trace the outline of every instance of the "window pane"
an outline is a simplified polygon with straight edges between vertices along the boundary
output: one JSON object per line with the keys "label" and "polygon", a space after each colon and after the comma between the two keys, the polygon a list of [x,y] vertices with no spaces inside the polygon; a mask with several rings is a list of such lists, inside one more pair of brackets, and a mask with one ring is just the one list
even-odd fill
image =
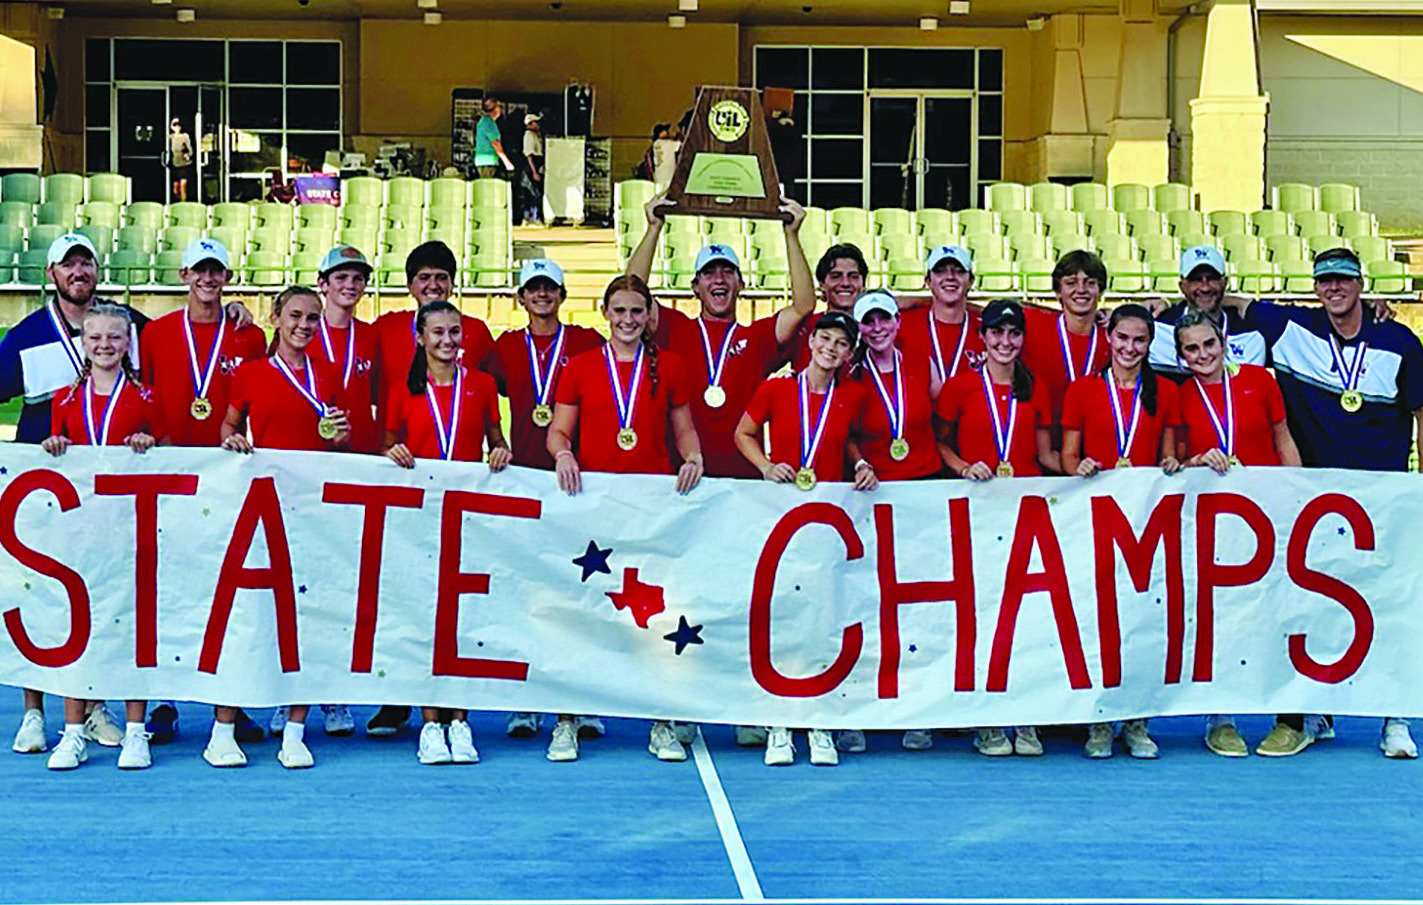
{"label": "window pane", "polygon": [[278,129],[282,127],[282,88],[233,88],[229,90],[230,112],[230,122],[233,127],[248,129]]}
{"label": "window pane", "polygon": [[863,134],[863,94],[837,94],[817,93],[812,96],[812,113],[811,130],[813,134],[823,134],[858,135]]}
{"label": "window pane", "polygon": [[982,91],[1002,91],[1002,51],[995,49],[980,49],[978,53],[978,89]]}
{"label": "window pane", "polygon": [[280,133],[260,134],[234,130],[233,139],[233,151],[230,158],[232,171],[236,173],[259,173],[269,167],[280,167],[281,163],[282,145]]}
{"label": "window pane", "polygon": [[859,48],[815,48],[812,54],[812,87],[816,89],[841,89],[864,90],[864,51]]}
{"label": "window pane", "polygon": [[325,153],[329,150],[339,150],[341,146],[341,136],[337,133],[329,134],[289,134],[287,140],[287,155],[289,159],[296,159],[300,161],[298,168],[302,168],[319,171],[324,161]]}
{"label": "window pane", "polygon": [[261,199],[265,194],[263,181],[257,179],[239,178],[230,178],[229,183],[230,200],[234,202],[243,202]]}
{"label": "window pane", "polygon": [[85,53],[85,81],[108,82],[111,78],[110,41],[106,38],[91,38],[86,40]]}
{"label": "window pane", "polygon": [[969,166],[932,166],[924,176],[924,207],[943,207],[956,210],[975,206],[969,182]]}
{"label": "window pane", "polygon": [[869,83],[871,88],[972,88],[974,84],[974,51],[966,49],[870,49],[869,54]]}
{"label": "window pane", "polygon": [[860,207],[863,201],[863,188],[861,182],[843,183],[832,183],[812,182],[811,187],[811,200],[813,205],[829,209],[840,207]]}
{"label": "window pane", "polygon": [[994,181],[1002,178],[1002,141],[998,138],[982,139],[978,142],[978,176],[980,181]]}
{"label": "window pane", "polygon": [[287,90],[287,128],[307,130],[340,130],[340,89],[292,88]]}
{"label": "window pane", "polygon": [[231,71],[230,79],[232,83],[269,84],[281,84],[283,76],[282,69],[282,43],[277,41],[232,41],[227,44]]}
{"label": "window pane", "polygon": [[810,170],[810,174],[813,179],[838,178],[861,178],[863,169],[862,144],[860,139],[813,139],[811,143],[812,160]]}
{"label": "window pane", "polygon": [[333,42],[288,42],[286,46],[287,84],[328,85],[339,85],[341,68],[341,44]]}
{"label": "window pane", "polygon": [[969,164],[971,152],[971,110],[972,100],[968,98],[937,98],[926,100],[926,108],[924,144],[925,155],[932,163],[950,163]]}
{"label": "window pane", "polygon": [[163,81],[223,81],[225,77],[223,42],[218,40],[115,39],[115,79]]}
{"label": "window pane", "polygon": [[809,50],[805,48],[756,48],[756,87],[761,88],[768,86],[801,89],[808,88],[808,70]]}
{"label": "window pane", "polygon": [[1002,134],[1003,96],[999,94],[984,94],[979,96],[979,122],[978,131],[980,136],[998,136]]}
{"label": "window pane", "polygon": [[89,127],[108,127],[110,123],[110,99],[111,85],[87,85],[85,89],[85,125]]}
{"label": "window pane", "polygon": [[91,130],[86,132],[85,159],[86,170],[91,173],[111,171],[110,146],[111,137],[109,130]]}

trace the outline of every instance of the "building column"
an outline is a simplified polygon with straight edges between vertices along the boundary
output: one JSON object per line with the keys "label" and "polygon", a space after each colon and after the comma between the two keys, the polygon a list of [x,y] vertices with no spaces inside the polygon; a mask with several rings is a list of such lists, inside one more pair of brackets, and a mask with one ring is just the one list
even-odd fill
{"label": "building column", "polygon": [[40,168],[43,128],[38,122],[36,49],[33,43],[42,11],[39,6],[24,4],[0,4],[0,59],[0,168],[35,169]]}
{"label": "building column", "polygon": [[1257,65],[1257,42],[1249,0],[1216,0],[1208,15],[1199,96],[1190,102],[1192,121],[1192,180],[1203,210],[1232,209],[1252,211],[1261,207],[1264,201],[1266,122],[1269,98],[1262,90]]}
{"label": "building column", "polygon": [[1165,25],[1158,16],[1156,0],[1121,0],[1120,14],[1123,21],[1117,78],[1115,114],[1108,124],[1106,162],[1106,181],[1110,186],[1121,183],[1160,184],[1169,178],[1169,120],[1164,62],[1167,52],[1167,34]]}
{"label": "building column", "polygon": [[1067,13],[1052,16],[1047,26],[1048,38],[1052,43],[1052,71],[1048,94],[1050,109],[1047,132],[1036,139],[1034,177],[1039,180],[1067,177],[1092,178],[1095,137],[1089,131],[1086,97],[1081,58],[1083,50],[1083,17],[1079,14]]}

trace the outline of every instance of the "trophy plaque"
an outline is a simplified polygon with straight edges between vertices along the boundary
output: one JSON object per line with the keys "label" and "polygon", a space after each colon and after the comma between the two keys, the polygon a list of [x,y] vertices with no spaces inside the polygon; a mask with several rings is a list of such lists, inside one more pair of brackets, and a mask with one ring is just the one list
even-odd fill
{"label": "trophy plaque", "polygon": [[786,219],[779,209],[780,187],[763,110],[757,90],[747,88],[707,86],[699,90],[693,114],[677,158],[674,174],[667,190],[667,198],[677,204],[671,213],[763,219]]}

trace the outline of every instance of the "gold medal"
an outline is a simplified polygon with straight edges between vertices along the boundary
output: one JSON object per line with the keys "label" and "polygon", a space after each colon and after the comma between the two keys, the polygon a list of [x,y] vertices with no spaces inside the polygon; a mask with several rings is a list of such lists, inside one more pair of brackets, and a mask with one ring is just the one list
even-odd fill
{"label": "gold medal", "polygon": [[206,397],[199,396],[194,398],[190,406],[190,414],[196,421],[205,421],[212,415],[213,407],[210,401]]}
{"label": "gold medal", "polygon": [[618,431],[616,440],[618,447],[625,451],[630,451],[634,449],[637,443],[637,433],[631,428],[624,428]]}
{"label": "gold medal", "polygon": [[332,440],[336,438],[339,432],[339,428],[335,418],[328,416],[323,416],[318,422],[317,430],[320,437],[326,440]]}
{"label": "gold medal", "polygon": [[794,481],[795,486],[799,489],[805,491],[811,490],[816,486],[817,480],[815,472],[809,468],[802,468],[797,471]]}
{"label": "gold medal", "polygon": [[1115,468],[1119,469],[1132,467],[1133,464],[1128,457],[1121,457],[1116,461]]}
{"label": "gold medal", "polygon": [[706,404],[712,408],[720,408],[726,403],[726,393],[719,385],[709,385],[704,392],[703,397]]}
{"label": "gold medal", "polygon": [[996,469],[996,476],[1005,478],[1014,476],[1014,470],[1012,465],[1007,462],[1000,462]]}
{"label": "gold medal", "polygon": [[1347,412],[1353,413],[1359,411],[1362,407],[1364,401],[1361,393],[1356,390],[1347,390],[1340,396],[1340,406]]}
{"label": "gold medal", "polygon": [[890,456],[895,461],[903,461],[908,457],[910,450],[909,442],[905,439],[900,437],[892,440],[890,444]]}
{"label": "gold medal", "polygon": [[548,427],[551,423],[553,419],[553,412],[550,406],[543,404],[539,404],[533,408],[531,417],[534,424],[539,427]]}

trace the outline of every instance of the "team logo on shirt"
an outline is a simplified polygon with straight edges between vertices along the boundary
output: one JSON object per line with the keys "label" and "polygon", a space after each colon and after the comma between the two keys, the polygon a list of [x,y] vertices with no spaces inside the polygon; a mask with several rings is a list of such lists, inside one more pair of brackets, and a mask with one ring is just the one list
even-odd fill
{"label": "team logo on shirt", "polygon": [[359,357],[355,360],[354,367],[354,374],[359,377],[364,377],[370,374],[373,369],[373,361]]}
{"label": "team logo on shirt", "polygon": [[970,350],[966,350],[964,354],[965,361],[972,370],[981,370],[986,362],[987,356],[985,352]]}
{"label": "team logo on shirt", "polygon": [[219,373],[225,376],[233,376],[238,368],[243,362],[242,357],[235,357],[222,356],[219,358],[218,369]]}
{"label": "team logo on shirt", "polygon": [[728,358],[737,356],[745,351],[749,345],[748,341],[743,337],[735,340],[728,352]]}

